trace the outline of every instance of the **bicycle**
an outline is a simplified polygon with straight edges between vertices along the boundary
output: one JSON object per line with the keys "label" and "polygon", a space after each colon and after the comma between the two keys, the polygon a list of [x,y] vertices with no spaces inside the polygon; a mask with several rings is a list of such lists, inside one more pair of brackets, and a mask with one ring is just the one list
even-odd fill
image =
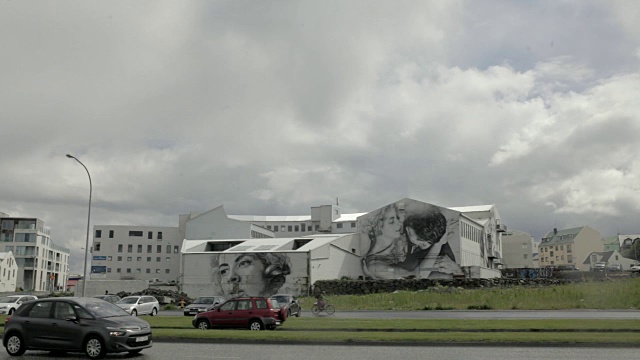
{"label": "bicycle", "polygon": [[319,313],[323,311],[327,313],[328,315],[332,315],[335,311],[335,309],[334,305],[328,304],[323,304],[323,306],[318,305],[317,301],[313,306],[312,305],[311,311],[314,315],[318,315]]}

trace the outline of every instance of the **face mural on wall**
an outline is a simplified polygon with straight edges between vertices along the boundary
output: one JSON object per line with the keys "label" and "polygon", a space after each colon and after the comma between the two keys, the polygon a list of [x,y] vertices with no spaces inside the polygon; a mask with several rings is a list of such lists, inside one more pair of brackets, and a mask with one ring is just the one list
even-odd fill
{"label": "face mural on wall", "polygon": [[287,280],[286,278],[291,272],[291,263],[287,254],[277,253],[222,253],[213,254],[211,264],[213,272],[213,282],[215,294],[220,294],[227,299],[242,296],[270,296],[279,292]]}
{"label": "face mural on wall", "polygon": [[366,276],[375,279],[392,279],[413,276],[420,278],[451,278],[455,275],[463,275],[462,271],[455,261],[455,255],[448,241],[453,234],[455,226],[451,226],[452,221],[457,225],[457,220],[448,220],[439,208],[425,204],[416,208],[404,210],[395,203],[367,215],[361,228],[366,238],[370,241],[369,248],[363,260],[363,270]]}

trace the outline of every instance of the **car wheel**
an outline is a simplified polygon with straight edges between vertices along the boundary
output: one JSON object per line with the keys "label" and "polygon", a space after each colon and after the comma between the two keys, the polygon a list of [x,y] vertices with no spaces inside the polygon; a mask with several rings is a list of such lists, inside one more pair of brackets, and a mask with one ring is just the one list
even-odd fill
{"label": "car wheel", "polygon": [[137,310],[135,309],[134,308],[131,312],[131,316],[137,316]]}
{"label": "car wheel", "polygon": [[264,328],[262,322],[258,320],[251,320],[249,324],[249,329],[252,330],[258,331],[263,329]]}
{"label": "car wheel", "polygon": [[19,334],[15,333],[9,336],[6,341],[6,347],[7,353],[11,356],[18,356],[22,355],[26,351],[26,347],[22,337]]}
{"label": "car wheel", "polygon": [[15,312],[15,309],[12,308],[8,311],[8,315],[10,316],[14,314],[13,313]]}
{"label": "car wheel", "polygon": [[298,310],[295,315],[295,317],[300,317],[301,315],[301,309],[298,309]]}
{"label": "car wheel", "polygon": [[199,320],[197,323],[197,328],[202,330],[206,330],[210,328],[209,322],[208,321],[203,319],[204,320]]}
{"label": "car wheel", "polygon": [[106,353],[106,349],[104,343],[100,337],[94,336],[89,336],[85,342],[84,346],[85,354],[91,359],[97,359],[105,357]]}
{"label": "car wheel", "polygon": [[158,312],[158,311],[155,307],[152,309],[151,316],[156,316]]}

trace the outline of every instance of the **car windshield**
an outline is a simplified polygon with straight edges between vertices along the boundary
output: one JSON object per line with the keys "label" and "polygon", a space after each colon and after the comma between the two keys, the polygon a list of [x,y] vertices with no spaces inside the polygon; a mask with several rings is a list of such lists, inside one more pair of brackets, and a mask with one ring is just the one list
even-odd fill
{"label": "car windshield", "polygon": [[0,298],[0,303],[15,303],[20,298],[18,297],[4,297]]}
{"label": "car windshield", "polygon": [[115,305],[108,302],[96,301],[81,303],[81,304],[90,314],[96,318],[103,318],[121,316],[131,316],[126,311],[119,307]]}
{"label": "car windshield", "polygon": [[[279,304],[284,305],[288,303],[289,301],[287,296],[274,296],[276,297],[272,297],[272,301],[274,300]],[[276,306],[276,304],[273,305]]]}
{"label": "car windshield", "polygon": [[214,298],[210,297],[199,297],[192,303],[199,304],[213,304],[214,302]]}
{"label": "car windshield", "polygon": [[119,301],[118,300],[118,304],[135,304],[138,302],[138,298],[136,297],[128,297],[123,299]]}

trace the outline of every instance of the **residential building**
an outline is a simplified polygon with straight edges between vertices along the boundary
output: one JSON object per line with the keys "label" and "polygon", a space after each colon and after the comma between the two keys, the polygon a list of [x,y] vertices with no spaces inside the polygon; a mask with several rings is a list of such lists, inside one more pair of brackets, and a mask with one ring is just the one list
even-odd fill
{"label": "residential building", "polygon": [[527,233],[515,230],[510,230],[502,234],[503,258],[503,268],[534,268],[538,267],[537,257],[538,247],[533,237]]}
{"label": "residential building", "polygon": [[573,265],[577,266],[593,252],[597,252],[602,251],[602,243],[600,233],[596,230],[587,226],[580,227],[562,230],[554,229],[543,237],[539,247],[539,266]]}
{"label": "residential building", "polygon": [[13,255],[11,251],[7,252],[0,252],[0,292],[12,292],[16,291],[16,281],[19,270],[17,264]]}
{"label": "residential building", "polygon": [[613,251],[593,252],[587,256],[583,263],[584,270],[589,270],[593,269],[593,265],[597,262],[603,262],[609,265],[620,264],[624,270],[628,269],[635,264],[635,260],[630,259],[623,256],[616,250]]}
{"label": "residential building", "polygon": [[166,282],[179,280],[180,274],[180,248],[182,241],[178,234],[178,227],[99,225],[93,227],[93,243],[92,247],[90,280],[149,280],[155,277]]}
{"label": "residential building", "polygon": [[69,249],[55,244],[50,237],[50,230],[41,219],[33,218],[11,217],[1,217],[0,222],[0,251],[12,252],[18,267],[16,282],[16,288],[37,291],[49,291],[62,288],[66,285],[68,273]]}

